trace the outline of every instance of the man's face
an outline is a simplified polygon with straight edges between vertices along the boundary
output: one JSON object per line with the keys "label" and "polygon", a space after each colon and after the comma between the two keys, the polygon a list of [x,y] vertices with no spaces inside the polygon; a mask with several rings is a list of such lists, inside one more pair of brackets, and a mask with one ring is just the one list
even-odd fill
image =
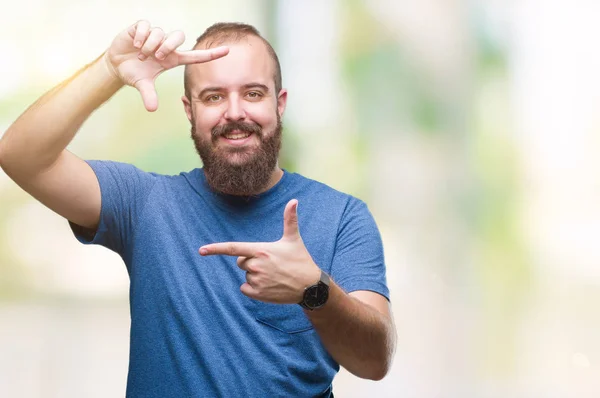
{"label": "man's face", "polygon": [[275,93],[274,80],[274,64],[264,44],[259,38],[249,36],[236,43],[224,43],[230,47],[230,53],[222,58],[202,64],[191,65],[189,69],[190,93],[191,100],[182,98],[188,118],[192,125],[192,136],[197,150],[203,162],[208,183],[218,192],[236,195],[251,195],[261,192],[267,185],[275,170],[281,142],[281,118],[286,104],[287,94],[284,89],[279,93]]}

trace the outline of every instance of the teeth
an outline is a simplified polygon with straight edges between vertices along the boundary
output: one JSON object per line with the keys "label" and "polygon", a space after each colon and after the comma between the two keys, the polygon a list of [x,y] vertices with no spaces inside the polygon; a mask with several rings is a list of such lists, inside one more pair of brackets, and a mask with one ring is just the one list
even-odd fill
{"label": "teeth", "polygon": [[228,134],[224,135],[225,138],[233,140],[241,139],[246,138],[251,134],[249,133],[238,133],[236,134]]}

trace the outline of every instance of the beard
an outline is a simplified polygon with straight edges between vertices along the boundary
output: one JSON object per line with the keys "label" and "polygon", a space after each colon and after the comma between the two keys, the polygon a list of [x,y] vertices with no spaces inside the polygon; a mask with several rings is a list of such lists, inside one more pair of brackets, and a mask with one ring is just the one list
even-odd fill
{"label": "beard", "polygon": [[[196,150],[203,163],[203,167],[207,182],[212,189],[219,193],[240,196],[252,196],[264,191],[268,184],[277,164],[279,152],[281,148],[282,126],[279,114],[277,114],[277,125],[272,131],[265,134],[260,125],[240,122],[232,122],[225,125],[214,127],[211,131],[211,139],[204,139],[196,133],[195,124],[195,118],[192,118],[191,138],[194,142]],[[235,130],[250,133],[257,137],[259,142],[258,146],[249,147],[245,146],[241,147],[226,146],[217,147],[218,138]]]}

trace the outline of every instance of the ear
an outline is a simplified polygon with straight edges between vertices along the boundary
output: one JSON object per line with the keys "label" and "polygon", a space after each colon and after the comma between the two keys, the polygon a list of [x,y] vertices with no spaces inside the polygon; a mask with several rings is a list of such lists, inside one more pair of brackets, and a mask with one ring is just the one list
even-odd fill
{"label": "ear", "polygon": [[193,116],[191,104],[190,100],[184,95],[181,99],[183,103],[185,112],[186,112],[187,117],[190,122],[192,121],[192,116]]}
{"label": "ear", "polygon": [[278,95],[277,102],[277,109],[280,117],[282,118],[287,104],[287,93],[288,95],[287,89],[281,89],[281,90]]}

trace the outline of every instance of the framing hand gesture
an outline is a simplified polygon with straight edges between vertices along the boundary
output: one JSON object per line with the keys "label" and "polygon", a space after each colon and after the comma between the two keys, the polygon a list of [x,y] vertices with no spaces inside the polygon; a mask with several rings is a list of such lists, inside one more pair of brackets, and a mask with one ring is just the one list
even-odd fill
{"label": "framing hand gesture", "polygon": [[159,27],[151,27],[148,21],[141,20],[119,34],[114,40],[104,56],[111,73],[125,84],[136,88],[140,93],[146,109],[154,112],[158,106],[158,100],[154,84],[156,77],[163,72],[180,65],[208,62],[226,55],[229,49],[225,46],[204,50],[178,51],[177,49],[185,40],[185,34],[179,30],[167,34]]}

